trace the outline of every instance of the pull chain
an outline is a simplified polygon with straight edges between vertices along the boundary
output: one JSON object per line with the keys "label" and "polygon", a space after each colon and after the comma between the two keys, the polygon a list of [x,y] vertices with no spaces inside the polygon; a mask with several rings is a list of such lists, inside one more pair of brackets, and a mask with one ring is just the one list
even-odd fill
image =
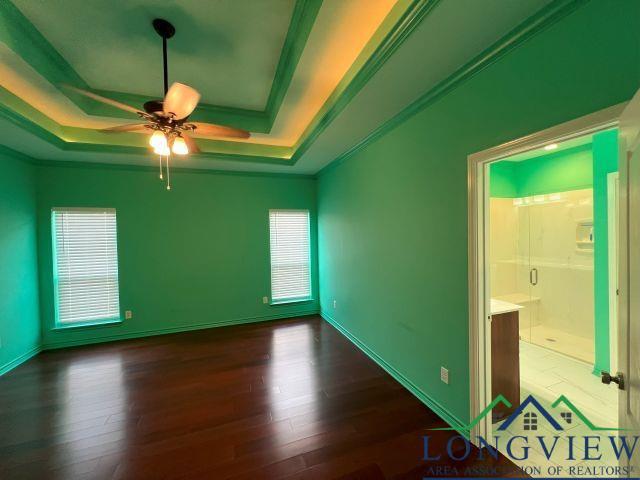
{"label": "pull chain", "polygon": [[166,160],[166,165],[167,181],[167,185],[166,189],[171,191],[170,174],[169,159],[170,155],[167,155]]}
{"label": "pull chain", "polygon": [[162,162],[162,157],[163,156],[159,155],[159,179],[162,180],[163,180]]}

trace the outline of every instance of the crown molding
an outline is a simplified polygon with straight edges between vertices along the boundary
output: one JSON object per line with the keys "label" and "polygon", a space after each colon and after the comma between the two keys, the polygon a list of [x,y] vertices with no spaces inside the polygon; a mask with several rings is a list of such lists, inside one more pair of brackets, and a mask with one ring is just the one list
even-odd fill
{"label": "crown molding", "polygon": [[295,72],[300,58],[305,47],[310,33],[322,4],[322,0],[297,0],[292,16],[288,32],[276,70],[271,90],[266,104],[265,111],[269,118],[269,131],[276,118]]}
{"label": "crown molding", "polygon": [[[73,152],[127,154],[149,155],[149,149],[143,139],[132,137],[131,134],[124,135],[120,138],[133,139],[135,143],[124,145],[105,144],[86,141],[68,141],[35,121],[0,103],[0,118],[5,119],[60,150]],[[201,146],[206,149],[211,143],[223,145],[227,151],[220,151],[204,150],[196,155],[201,158],[231,161],[281,165],[291,165],[291,160],[286,156],[289,149],[267,145],[248,144],[236,142],[219,142],[211,140],[198,139]],[[63,133],[75,133],[76,138],[78,132],[86,134],[90,141],[94,135],[105,135],[90,129],[81,129],[59,126]],[[254,154],[243,153],[249,148],[254,148]]]}
{"label": "crown molding", "polygon": [[339,85],[324,106],[305,131],[295,148],[293,159],[294,163],[301,158],[320,135],[344,109],[366,84],[411,34],[415,29],[435,8],[441,0],[413,0],[396,23],[383,39],[369,58],[346,85]]}
{"label": "crown molding", "polygon": [[[319,171],[317,175],[322,175],[354,155],[410,118],[417,113],[449,93],[478,73],[544,30],[586,4],[590,0],[555,0],[531,16],[496,42],[428,91],[393,117],[378,127]],[[297,150],[293,160],[297,160]]]}

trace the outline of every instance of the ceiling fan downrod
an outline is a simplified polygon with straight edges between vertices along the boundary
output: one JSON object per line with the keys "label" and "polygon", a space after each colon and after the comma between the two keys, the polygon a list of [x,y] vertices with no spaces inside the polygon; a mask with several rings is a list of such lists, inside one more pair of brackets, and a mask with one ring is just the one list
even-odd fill
{"label": "ceiling fan downrod", "polygon": [[175,27],[165,19],[157,18],[153,20],[152,24],[156,32],[162,37],[163,51],[163,69],[164,91],[164,95],[166,96],[168,89],[168,71],[167,48],[167,40],[175,35]]}
{"label": "ceiling fan downrod", "polygon": [[[175,27],[165,19],[155,18],[152,23],[155,31],[161,36],[162,40],[163,66],[163,78],[164,96],[166,97],[168,90],[168,65],[167,44],[167,40],[175,35]],[[166,156],[166,174],[167,184],[166,186],[167,190],[171,190],[169,166],[169,153]],[[162,155],[159,156],[160,162],[160,180],[164,179],[162,168]]]}

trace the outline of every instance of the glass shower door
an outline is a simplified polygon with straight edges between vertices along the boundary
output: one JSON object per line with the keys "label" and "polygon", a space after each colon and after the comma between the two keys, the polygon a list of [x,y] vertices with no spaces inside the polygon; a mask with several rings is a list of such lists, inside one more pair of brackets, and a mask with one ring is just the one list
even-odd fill
{"label": "glass shower door", "polygon": [[536,312],[531,310],[530,257],[529,209],[522,199],[506,198],[490,198],[490,271],[491,299],[517,305],[523,307],[519,311],[519,332],[521,340],[529,342],[531,335],[531,320],[535,318]]}
{"label": "glass shower door", "polygon": [[594,318],[593,213],[592,188],[572,191],[553,193],[531,197],[528,208],[529,250],[529,269],[530,319],[529,340],[533,343],[591,363],[593,359]]}
{"label": "glass shower door", "polygon": [[531,217],[530,206],[528,197],[514,200],[514,205],[518,213],[518,226],[517,263],[518,267],[517,286],[517,295],[513,298],[513,302],[523,307],[519,312],[520,334],[521,341],[531,342],[532,328],[536,320],[536,313],[532,305],[532,270],[533,268],[531,260]]}

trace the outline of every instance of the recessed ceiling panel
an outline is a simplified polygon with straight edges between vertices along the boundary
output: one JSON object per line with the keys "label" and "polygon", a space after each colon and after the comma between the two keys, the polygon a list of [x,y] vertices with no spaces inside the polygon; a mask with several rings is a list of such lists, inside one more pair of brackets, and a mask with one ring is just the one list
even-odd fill
{"label": "recessed ceiling panel", "polygon": [[[268,171],[314,174],[336,158],[349,151],[421,96],[433,94],[450,79],[458,79],[462,67],[498,40],[511,44],[521,27],[527,29],[557,21],[558,10],[564,15],[571,10],[548,0],[445,0],[421,2],[410,0],[295,0],[5,0],[3,20],[21,17],[0,35],[0,121],[27,132],[22,135],[5,135],[0,143],[40,159],[148,164],[147,140],[140,134],[107,134],[94,130],[127,121],[89,108],[66,96],[56,81],[56,69],[46,45],[24,43],[30,30],[20,31],[22,17],[11,7],[12,2],[90,86],[97,89],[160,97],[162,93],[161,41],[150,26],[155,16],[170,19],[179,31],[170,44],[170,80],[185,82],[201,91],[205,103],[260,111],[251,112],[212,108],[212,115],[233,111],[229,119],[250,120],[258,113],[273,122],[264,130],[253,130],[252,139],[234,141],[197,137],[202,153],[183,160],[182,167]],[[264,111],[295,8],[295,16],[307,20],[305,30],[286,50],[296,52],[295,61],[287,63],[288,80],[279,82],[281,106],[269,112]],[[213,123],[226,124],[227,117]],[[310,5],[313,15],[304,15]],[[27,133],[36,140],[23,138]]]}
{"label": "recessed ceiling panel", "polygon": [[193,86],[202,93],[203,103],[256,110],[264,110],[290,22],[296,0],[130,0],[124,1],[102,0],[12,0],[15,5],[92,88],[161,97],[162,93],[162,42],[151,26],[151,21],[158,16],[174,23],[177,33],[169,42],[169,80],[182,82]]}

